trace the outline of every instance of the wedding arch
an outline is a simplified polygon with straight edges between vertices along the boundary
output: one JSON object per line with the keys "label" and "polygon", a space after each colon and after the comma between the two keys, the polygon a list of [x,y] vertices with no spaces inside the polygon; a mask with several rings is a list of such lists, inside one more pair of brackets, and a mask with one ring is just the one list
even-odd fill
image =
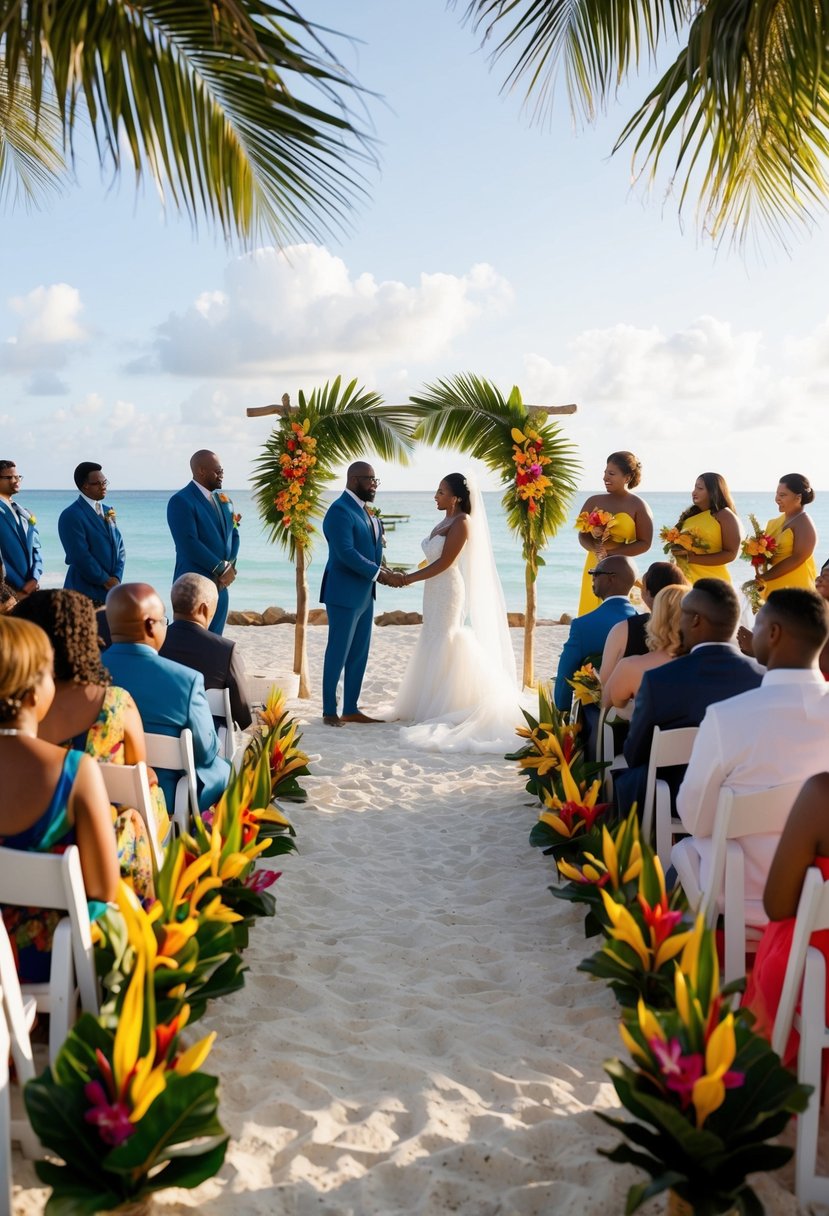
{"label": "wedding arch", "polygon": [[383,459],[407,463],[413,447],[415,419],[409,406],[388,406],[378,394],[357,388],[356,378],[342,388],[340,376],[307,396],[300,390],[297,407],[292,407],[287,394],[283,396],[281,405],[249,408],[248,415],[280,413],[281,419],[265,442],[260,456],[256,460],[252,483],[259,512],[272,540],[285,548],[295,566],[297,598],[293,671],[299,674],[299,697],[310,698],[307,652],[308,595],[307,570],[318,525],[324,513],[321,497],[324,487],[335,478],[335,468],[373,452]]}
{"label": "wedding arch", "polygon": [[494,383],[472,374],[460,374],[427,386],[422,394],[411,397],[411,408],[419,420],[414,438],[438,446],[458,449],[485,463],[499,477],[504,489],[502,501],[509,527],[521,540],[525,571],[525,620],[522,683],[527,687],[534,685],[534,634],[537,612],[536,581],[539,568],[545,564],[541,552],[566,520],[569,504],[575,492],[580,468],[574,444],[563,436],[560,426],[550,421],[550,412],[574,412],[575,407],[538,407],[524,404],[519,389],[514,386],[506,399]]}

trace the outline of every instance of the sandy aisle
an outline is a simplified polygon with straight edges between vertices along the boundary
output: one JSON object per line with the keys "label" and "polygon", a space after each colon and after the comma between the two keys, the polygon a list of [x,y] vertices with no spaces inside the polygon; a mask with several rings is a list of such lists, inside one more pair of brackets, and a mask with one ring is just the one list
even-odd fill
{"label": "sandy aisle", "polygon": [[[616,1141],[592,1111],[615,1104],[601,1061],[617,1051],[616,1004],[604,987],[575,972],[585,950],[579,913],[549,896],[547,863],[526,842],[535,815],[512,766],[496,758],[402,753],[395,726],[323,728],[318,699],[310,704],[303,742],[322,757],[307,784],[311,801],[292,810],[301,852],[283,861],[276,919],[260,923],[246,957],[250,970],[244,991],[213,1007],[203,1025],[220,1033],[209,1064],[222,1078],[221,1115],[233,1138],[222,1175],[194,1192],[166,1192],[158,1207],[168,1213],[351,1216],[462,1213],[466,1216],[579,1216],[620,1212],[632,1174],[607,1163],[595,1150]],[[377,629],[364,696],[366,709],[389,700],[416,637],[416,629]],[[228,631],[242,640],[249,667],[287,664],[293,631],[276,627]],[[785,1216],[797,1207],[779,1182],[767,1179],[760,1191],[768,1211]],[[565,630],[540,629],[538,671],[550,672]],[[20,1180],[32,1188],[18,1195],[20,1214],[40,1211],[43,1193],[32,1186],[32,1171],[16,1157]],[[309,650],[317,684],[326,630],[311,629]]]}

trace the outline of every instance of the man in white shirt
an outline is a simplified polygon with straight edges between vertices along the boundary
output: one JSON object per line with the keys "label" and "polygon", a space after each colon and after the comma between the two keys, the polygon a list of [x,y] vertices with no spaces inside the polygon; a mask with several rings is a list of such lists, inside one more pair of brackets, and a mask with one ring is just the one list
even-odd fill
{"label": "man in white shirt", "polygon": [[[818,594],[798,588],[773,591],[756,619],[753,643],[755,658],[767,668],[760,687],[710,706],[705,714],[677,800],[677,811],[700,858],[702,886],[707,882],[716,809],[720,788],[726,786],[739,795],[805,779],[826,768],[829,742],[829,688],[818,666],[818,656],[829,635],[829,609]],[[745,899],[760,899],[779,836],[762,835],[745,839]]]}

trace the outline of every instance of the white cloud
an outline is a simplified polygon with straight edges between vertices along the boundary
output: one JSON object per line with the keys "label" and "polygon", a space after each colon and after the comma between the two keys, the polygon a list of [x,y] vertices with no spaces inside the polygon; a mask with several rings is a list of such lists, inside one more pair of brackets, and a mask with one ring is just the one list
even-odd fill
{"label": "white cloud", "polygon": [[398,364],[402,360],[421,363],[444,351],[485,312],[502,311],[513,298],[509,285],[490,265],[478,264],[461,276],[444,273],[422,273],[414,285],[392,280],[378,281],[367,272],[353,276],[343,260],[320,246],[305,244],[278,251],[266,247],[228,264],[223,289],[203,292],[184,314],[172,314],[159,327],[152,351],[131,365],[130,370],[167,372],[224,379],[296,373],[326,378],[346,363]]}
{"label": "white cloud", "polygon": [[[39,286],[24,296],[12,297],[8,302],[9,309],[18,316],[17,331],[0,342],[0,370],[12,373],[34,373],[42,376],[65,366],[73,351],[89,337],[79,320],[83,307],[79,291],[64,282],[47,286]],[[35,378],[27,390],[35,396],[43,392]],[[53,392],[67,391],[60,381],[60,387],[52,387]]]}

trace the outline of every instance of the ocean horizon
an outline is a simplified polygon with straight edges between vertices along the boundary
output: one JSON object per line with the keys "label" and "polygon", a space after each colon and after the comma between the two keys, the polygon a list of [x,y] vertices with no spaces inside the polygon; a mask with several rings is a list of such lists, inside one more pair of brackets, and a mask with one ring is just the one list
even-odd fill
{"label": "ocean horizon", "polygon": [[[230,590],[230,609],[262,611],[273,604],[292,611],[296,600],[294,569],[285,552],[267,539],[249,490],[227,490],[242,518],[238,576]],[[173,544],[166,522],[166,504],[174,490],[117,491],[107,495],[106,505],[114,507],[127,550],[125,581],[143,581],[154,585],[168,605],[174,564]],[[577,608],[584,557],[574,525],[579,508],[591,490],[579,494],[564,526],[542,555],[547,564],[540,569],[537,584],[538,617],[557,618],[564,612],[573,614]],[[422,558],[420,544],[438,519],[432,491],[379,492],[375,503],[384,516],[409,516],[387,533],[386,557],[389,564],[416,566]],[[16,497],[37,517],[44,557],[43,587],[62,587],[66,566],[57,531],[58,514],[77,496],[70,490],[30,490]],[[524,569],[520,544],[508,529],[500,505],[501,494],[497,491],[484,494],[494,549],[508,611],[524,610]],[[636,559],[640,571],[663,556],[658,536],[660,526],[673,524],[690,501],[688,493],[656,492],[645,496],[653,512],[656,538],[650,551]],[[772,490],[735,492],[735,505],[745,525],[751,512],[763,523],[777,514]],[[419,611],[423,589],[417,586],[404,589],[378,588],[378,612],[395,609]],[[809,510],[820,536],[826,538],[827,552],[819,545],[815,556],[819,566],[829,555],[829,496],[818,495]],[[308,577],[311,607],[317,605],[321,578],[328,551],[321,531],[312,554]],[[750,578],[749,564],[738,560],[733,567],[735,582]]]}

